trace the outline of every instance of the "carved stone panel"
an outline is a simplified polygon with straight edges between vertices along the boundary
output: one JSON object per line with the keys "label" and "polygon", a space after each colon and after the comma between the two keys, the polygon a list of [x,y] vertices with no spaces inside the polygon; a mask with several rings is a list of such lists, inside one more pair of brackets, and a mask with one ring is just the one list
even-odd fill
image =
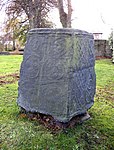
{"label": "carved stone panel", "polygon": [[94,101],[94,97],[96,85],[96,78],[94,68],[95,60],[95,56],[93,35],[87,32],[79,30],[73,29],[33,29],[29,31],[28,36],[27,42],[25,48],[22,65],[21,65],[19,85],[17,102],[19,106],[23,108],[27,111],[34,112],[38,112],[51,115],[57,120],[64,122],[69,121],[73,116],[84,113],[93,105]]}

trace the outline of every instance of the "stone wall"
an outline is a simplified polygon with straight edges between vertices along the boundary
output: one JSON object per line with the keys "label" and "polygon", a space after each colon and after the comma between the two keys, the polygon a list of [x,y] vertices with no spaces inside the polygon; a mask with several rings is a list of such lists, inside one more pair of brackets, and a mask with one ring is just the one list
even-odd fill
{"label": "stone wall", "polygon": [[107,40],[95,40],[95,52],[96,58],[103,58],[101,57],[105,58],[104,57],[108,58],[112,58],[112,49],[111,51]]}

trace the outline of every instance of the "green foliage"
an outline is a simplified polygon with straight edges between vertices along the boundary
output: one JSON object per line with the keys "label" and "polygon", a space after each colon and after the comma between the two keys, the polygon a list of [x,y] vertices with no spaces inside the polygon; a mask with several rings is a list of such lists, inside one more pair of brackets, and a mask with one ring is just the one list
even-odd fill
{"label": "green foliage", "polygon": [[27,21],[25,23],[21,23],[22,21],[22,20],[20,17],[19,19],[15,18],[12,17],[11,19],[7,20],[7,22],[5,26],[5,29],[6,33],[9,33],[12,39],[12,40],[16,40],[19,41],[21,46],[23,46],[25,44],[26,38],[27,33],[29,29],[29,25]]}
{"label": "green foliage", "polygon": [[20,25],[17,31],[19,32],[15,32],[15,36],[19,41],[22,47],[23,45],[24,47],[26,40],[27,35],[29,28],[29,24],[25,23],[27,24]]}
{"label": "green foliage", "polygon": [[[54,133],[50,130],[43,127],[40,123],[36,121],[32,121],[26,118],[26,116],[19,114],[19,110],[16,103],[17,93],[17,82],[10,84],[5,84],[0,87],[0,117],[1,118],[0,122],[1,126],[0,125],[1,135],[1,150],[110,150],[114,148],[114,109],[114,71],[113,73],[114,67],[110,60],[97,60],[96,63],[97,86],[97,90],[95,100],[95,104],[89,111],[92,119],[88,121],[81,125],[78,125],[73,128],[58,132]],[[0,69],[1,75],[4,75],[17,72],[19,74],[19,67],[22,60],[22,56],[0,56]]]}

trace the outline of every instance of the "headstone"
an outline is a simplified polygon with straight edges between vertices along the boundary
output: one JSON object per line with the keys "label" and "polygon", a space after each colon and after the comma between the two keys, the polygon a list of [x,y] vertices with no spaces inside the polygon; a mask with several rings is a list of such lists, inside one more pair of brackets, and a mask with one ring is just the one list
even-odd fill
{"label": "headstone", "polygon": [[18,98],[17,102],[19,106],[30,112],[37,112],[45,114],[51,115],[57,120],[61,122],[67,122],[73,117],[77,115],[85,113],[94,103],[94,97],[96,85],[96,78],[94,69],[95,61],[95,57],[94,42],[93,35],[87,32],[79,30],[73,29],[33,29],[29,31],[28,36],[27,42],[25,47],[23,61],[21,66],[19,86],[18,93]]}

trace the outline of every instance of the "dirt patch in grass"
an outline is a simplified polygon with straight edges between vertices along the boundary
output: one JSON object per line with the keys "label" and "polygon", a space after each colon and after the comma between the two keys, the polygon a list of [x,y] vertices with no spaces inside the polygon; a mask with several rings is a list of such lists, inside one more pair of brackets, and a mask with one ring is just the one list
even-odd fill
{"label": "dirt patch in grass", "polygon": [[19,74],[17,73],[12,73],[14,74],[9,74],[4,76],[0,76],[0,85],[9,84],[14,83],[19,80]]}
{"label": "dirt patch in grass", "polygon": [[96,56],[96,60],[105,59],[111,59],[111,57],[109,56],[105,57],[107,56]]}
{"label": "dirt patch in grass", "polygon": [[73,128],[77,125],[81,124],[86,121],[90,119],[90,115],[87,112],[83,114],[79,115],[78,115],[74,117],[68,122],[66,122],[66,123],[55,120],[51,115],[49,115],[38,113],[26,112],[26,110],[22,108],[20,109],[19,118],[27,118],[32,121],[36,121],[43,125],[44,126],[49,129],[54,133],[58,133],[57,132],[62,130],[63,131],[64,131],[69,128]]}

